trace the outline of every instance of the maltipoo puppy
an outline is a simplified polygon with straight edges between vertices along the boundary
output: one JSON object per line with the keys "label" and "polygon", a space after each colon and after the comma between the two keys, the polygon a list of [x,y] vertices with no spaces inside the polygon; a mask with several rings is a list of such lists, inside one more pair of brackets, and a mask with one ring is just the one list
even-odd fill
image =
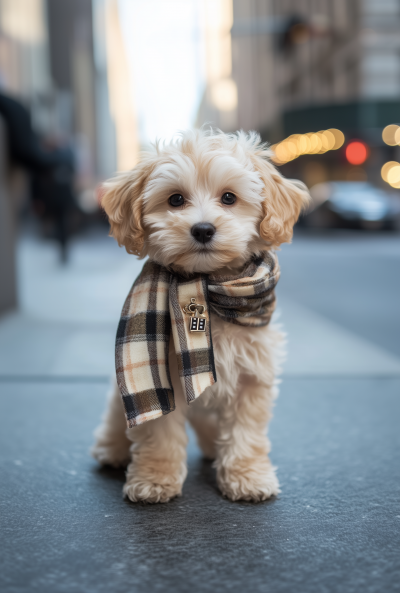
{"label": "maltipoo puppy", "polygon": [[132,254],[149,258],[126,299],[117,333],[116,346],[116,381],[103,423],[97,431],[97,441],[92,452],[99,463],[117,466],[128,465],[123,493],[132,501],[165,502],[181,494],[186,474],[186,417],[196,431],[199,445],[206,457],[214,460],[218,485],[223,495],[232,500],[262,501],[280,492],[278,481],[268,456],[270,448],[267,432],[282,351],[282,335],[270,322],[275,303],[274,289],[279,277],[279,268],[275,251],[280,244],[291,240],[293,226],[310,197],[302,182],[285,179],[270,162],[271,152],[256,133],[227,134],[203,131],[187,131],[171,143],[143,153],[137,167],[106,182],[102,205],[109,218],[112,236]]}

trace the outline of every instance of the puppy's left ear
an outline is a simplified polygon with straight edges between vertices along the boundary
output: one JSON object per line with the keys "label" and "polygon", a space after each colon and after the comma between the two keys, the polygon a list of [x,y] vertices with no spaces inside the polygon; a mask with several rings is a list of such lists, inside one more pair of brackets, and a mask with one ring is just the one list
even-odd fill
{"label": "puppy's left ear", "polygon": [[264,184],[263,219],[260,225],[260,237],[274,247],[286,242],[291,242],[293,231],[293,227],[297,220],[301,212],[308,204],[310,200],[310,196],[307,188],[302,181],[286,179],[280,173],[267,159],[270,155],[269,150],[264,150],[253,156],[253,162]]}

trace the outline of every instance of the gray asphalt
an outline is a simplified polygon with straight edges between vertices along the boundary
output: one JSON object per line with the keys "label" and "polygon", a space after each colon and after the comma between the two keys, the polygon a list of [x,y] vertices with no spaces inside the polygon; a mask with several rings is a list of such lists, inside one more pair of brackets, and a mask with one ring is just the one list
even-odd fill
{"label": "gray asphalt", "polygon": [[[271,426],[272,456],[283,490],[279,497],[261,504],[228,502],[219,495],[212,465],[202,459],[191,434],[188,478],[181,498],[159,506],[134,505],[122,499],[123,471],[100,469],[88,454],[94,429],[103,409],[106,384],[102,378],[57,377],[30,378],[0,376],[0,534],[0,589],[6,593],[53,592],[231,591],[278,592],[391,592],[400,590],[400,377],[346,377],[338,376],[284,377]],[[280,292],[387,351],[398,355],[398,266],[400,251],[398,235],[330,234],[322,237],[297,234],[293,247],[283,247],[280,258],[282,270]]]}
{"label": "gray asphalt", "polygon": [[316,232],[312,234],[297,229],[294,245],[284,245],[279,257],[282,272],[278,287],[278,293],[293,295],[296,301],[320,313],[331,320],[395,354],[400,356],[400,242],[399,235],[390,233],[363,234],[355,231],[332,230],[323,234]]}

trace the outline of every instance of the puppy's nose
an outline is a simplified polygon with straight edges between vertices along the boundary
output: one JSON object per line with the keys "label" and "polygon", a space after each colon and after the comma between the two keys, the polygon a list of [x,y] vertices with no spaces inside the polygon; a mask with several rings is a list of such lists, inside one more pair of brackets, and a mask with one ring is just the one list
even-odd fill
{"label": "puppy's nose", "polygon": [[201,222],[203,223],[198,223],[194,225],[191,229],[191,233],[195,240],[199,242],[204,244],[210,242],[216,231],[214,226],[210,223],[206,222]]}

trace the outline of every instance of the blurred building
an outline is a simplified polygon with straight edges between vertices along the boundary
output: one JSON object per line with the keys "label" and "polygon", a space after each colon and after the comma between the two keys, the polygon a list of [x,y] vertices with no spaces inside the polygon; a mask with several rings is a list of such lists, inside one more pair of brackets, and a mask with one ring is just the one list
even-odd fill
{"label": "blurred building", "polygon": [[98,166],[95,88],[95,74],[92,16],[92,0],[46,0],[46,19],[48,27],[50,72],[56,115],[55,122],[60,134],[67,137],[74,137],[80,168],[80,184],[84,187],[90,187],[97,172]]}
{"label": "blurred building", "polygon": [[[285,173],[302,178],[310,185],[328,179],[368,179],[376,183],[383,183],[380,174],[382,164],[389,160],[398,160],[398,147],[388,146],[382,141],[382,132],[386,125],[400,123],[400,2],[396,0],[233,0],[229,55],[231,62],[230,78],[233,82],[231,119],[224,121],[224,113],[213,96],[213,83],[208,85],[200,119],[213,121],[227,131],[239,128],[259,130],[266,141],[277,143],[292,135],[300,135],[334,128],[343,131],[346,141],[340,150],[322,150],[297,158],[277,159],[277,164],[283,166]],[[350,140],[359,140],[365,147],[368,157],[365,163],[355,165],[346,160],[345,151]]]}
{"label": "blurred building", "polygon": [[[48,35],[46,20],[46,5],[44,0],[0,0],[0,85],[2,90],[19,97],[25,101],[29,100],[32,104],[51,92],[52,85],[50,73]],[[41,116],[40,109],[35,109],[36,125],[41,129],[46,129],[49,124]]]}
{"label": "blurred building", "polygon": [[199,109],[196,123],[199,127],[205,123],[209,123],[226,131],[235,130],[237,126],[237,109],[238,101],[236,84],[232,77],[232,53],[231,30],[233,23],[233,7],[232,0],[202,0],[202,24],[205,53],[205,75],[206,85]]}
{"label": "blurred building", "polygon": [[[27,2],[23,0],[0,0],[0,93],[17,96],[23,101],[31,104],[36,127],[41,130],[49,126],[38,104],[39,97],[48,96],[51,89],[49,62],[47,28],[45,24],[45,4],[40,0]],[[0,285],[0,312],[15,306],[17,297],[15,262],[15,242],[17,205],[26,192],[25,178],[20,172],[10,169],[9,162],[8,135],[5,122],[0,116]]]}
{"label": "blurred building", "polygon": [[[285,134],[294,126],[308,132],[306,108],[313,108],[313,123],[318,117],[324,127],[337,125],[382,126],[379,111],[393,110],[392,118],[399,106],[400,88],[400,38],[398,34],[400,22],[400,3],[396,0],[365,0],[273,1],[266,2],[234,0],[234,25],[232,31],[234,63],[234,76],[239,88],[238,124],[247,127],[269,127]],[[374,108],[358,110],[361,103],[374,104]],[[253,89],[253,95],[249,101],[246,91],[249,87]],[[357,121],[351,118],[358,109]],[[264,105],[269,100],[273,103],[273,107]],[[324,108],[316,113],[315,106]],[[359,104],[355,107],[346,107],[350,104]],[[336,109],[332,114],[333,106],[342,106]],[[280,121],[274,121],[277,115]]]}
{"label": "blurred building", "polygon": [[56,143],[73,143],[78,165],[78,184],[81,189],[92,187],[96,182],[113,174],[116,170],[134,165],[137,151],[136,123],[129,88],[129,75],[124,67],[125,53],[120,26],[117,0],[0,0],[0,85],[2,92],[18,98],[29,108],[34,128],[39,134]]}
{"label": "blurred building", "polygon": [[[0,0],[0,94],[13,98],[28,109],[29,115],[25,121],[27,144],[32,136],[29,120],[42,145],[51,151],[62,150],[72,153],[74,162],[70,195],[74,195],[81,210],[91,214],[99,209],[95,186],[118,170],[134,166],[137,153],[136,121],[130,93],[125,51],[121,30],[118,0]],[[0,312],[16,305],[15,242],[18,215],[22,204],[27,204],[30,188],[24,167],[10,159],[9,136],[10,122],[4,119],[10,116],[4,112],[0,119],[0,281],[3,286],[0,295]],[[59,214],[60,223],[66,227],[66,214]],[[54,194],[49,200],[56,208]]]}

